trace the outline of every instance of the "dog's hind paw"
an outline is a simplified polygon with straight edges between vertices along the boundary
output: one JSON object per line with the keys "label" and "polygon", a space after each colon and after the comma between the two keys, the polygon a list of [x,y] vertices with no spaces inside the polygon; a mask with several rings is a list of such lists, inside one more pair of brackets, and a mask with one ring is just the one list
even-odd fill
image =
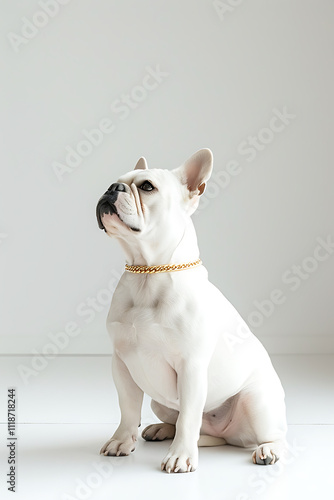
{"label": "dog's hind paw", "polygon": [[142,438],[148,441],[161,441],[166,439],[170,439],[174,438],[175,434],[175,425],[163,423],[155,424],[150,425],[143,430],[142,434]]}
{"label": "dog's hind paw", "polygon": [[263,465],[272,465],[276,463],[279,459],[281,454],[281,446],[274,442],[266,443],[262,444],[256,448],[252,455],[252,459],[254,464]]}

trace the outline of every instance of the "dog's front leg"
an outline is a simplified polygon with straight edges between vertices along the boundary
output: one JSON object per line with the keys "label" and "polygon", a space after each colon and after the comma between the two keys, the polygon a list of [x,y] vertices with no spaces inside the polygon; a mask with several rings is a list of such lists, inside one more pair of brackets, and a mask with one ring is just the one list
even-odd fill
{"label": "dog's front leg", "polygon": [[138,435],[138,426],[140,425],[142,401],[143,401],[143,391],[137,385],[132,378],[128,369],[123,361],[115,354],[113,354],[112,361],[112,371],[114,380],[118,394],[119,402],[121,413],[121,422],[111,439],[107,441],[99,453],[106,455],[119,456],[129,455],[134,450]]}
{"label": "dog's front leg", "polygon": [[169,472],[190,472],[196,470],[198,463],[198,442],[202,420],[202,416],[207,394],[207,365],[203,366],[203,362],[194,362],[190,360],[182,360],[180,364],[177,368],[177,381],[178,395],[180,402],[180,409],[178,418],[176,424],[176,431],[174,439],[169,449],[168,453],[162,462],[161,469]]}

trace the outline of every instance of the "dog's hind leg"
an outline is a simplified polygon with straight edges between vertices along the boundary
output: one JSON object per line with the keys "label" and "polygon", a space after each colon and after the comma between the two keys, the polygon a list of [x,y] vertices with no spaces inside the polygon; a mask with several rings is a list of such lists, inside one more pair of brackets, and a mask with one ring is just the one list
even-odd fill
{"label": "dog's hind leg", "polygon": [[253,387],[248,387],[246,391],[242,391],[230,426],[225,432],[224,436],[228,444],[247,447],[251,446],[256,448],[252,455],[253,463],[261,465],[273,465],[283,455],[286,445],[286,433],[287,429],[284,398],[284,393],[277,376],[272,376],[269,381],[262,376],[262,380],[257,380]]}
{"label": "dog's hind leg", "polygon": [[162,421],[162,423],[154,424],[150,425],[144,429],[142,433],[142,437],[147,441],[161,441],[167,439],[173,439],[175,435],[175,426],[178,416],[179,412],[175,410],[171,409],[152,400],[151,407],[156,416]]}
{"label": "dog's hind leg", "polygon": [[287,429],[284,399],[284,394],[278,382],[276,389],[274,385],[250,396],[249,405],[246,410],[250,420],[251,426],[255,433],[257,447],[252,456],[253,463],[261,465],[272,465],[279,460],[285,450],[286,444],[286,433]]}

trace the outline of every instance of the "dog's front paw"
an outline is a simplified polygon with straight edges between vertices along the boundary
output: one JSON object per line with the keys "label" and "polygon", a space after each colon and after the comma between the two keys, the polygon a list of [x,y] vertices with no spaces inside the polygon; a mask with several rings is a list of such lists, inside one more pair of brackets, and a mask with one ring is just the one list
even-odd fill
{"label": "dog's front paw", "polygon": [[190,472],[195,471],[198,465],[198,450],[197,446],[192,447],[194,448],[189,448],[176,445],[176,446],[172,443],[166,456],[163,460],[161,466],[161,471],[166,470],[167,473],[174,472]]}
{"label": "dog's front paw", "polygon": [[131,452],[135,450],[135,443],[138,439],[134,436],[130,435],[119,439],[114,435],[111,439],[107,441],[101,449],[100,454],[112,456],[128,456]]}

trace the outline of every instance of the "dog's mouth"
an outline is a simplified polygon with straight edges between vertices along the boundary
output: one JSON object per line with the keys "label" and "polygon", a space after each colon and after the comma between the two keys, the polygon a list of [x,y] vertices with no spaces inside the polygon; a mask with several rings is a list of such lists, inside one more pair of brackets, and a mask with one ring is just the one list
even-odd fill
{"label": "dog's mouth", "polygon": [[114,200],[109,196],[104,195],[99,201],[96,208],[96,215],[99,228],[105,231],[106,231],[102,221],[102,218],[104,214],[111,215],[115,214],[118,215],[117,209],[116,208],[114,204]]}
{"label": "dog's mouth", "polygon": [[107,232],[107,231],[102,221],[103,215],[111,215],[115,214],[118,218],[121,224],[128,228],[130,230],[136,232],[140,232],[141,230],[139,228],[128,225],[124,221],[118,212],[115,203],[117,198],[117,194],[105,194],[99,199],[96,209],[96,215],[99,228]]}

